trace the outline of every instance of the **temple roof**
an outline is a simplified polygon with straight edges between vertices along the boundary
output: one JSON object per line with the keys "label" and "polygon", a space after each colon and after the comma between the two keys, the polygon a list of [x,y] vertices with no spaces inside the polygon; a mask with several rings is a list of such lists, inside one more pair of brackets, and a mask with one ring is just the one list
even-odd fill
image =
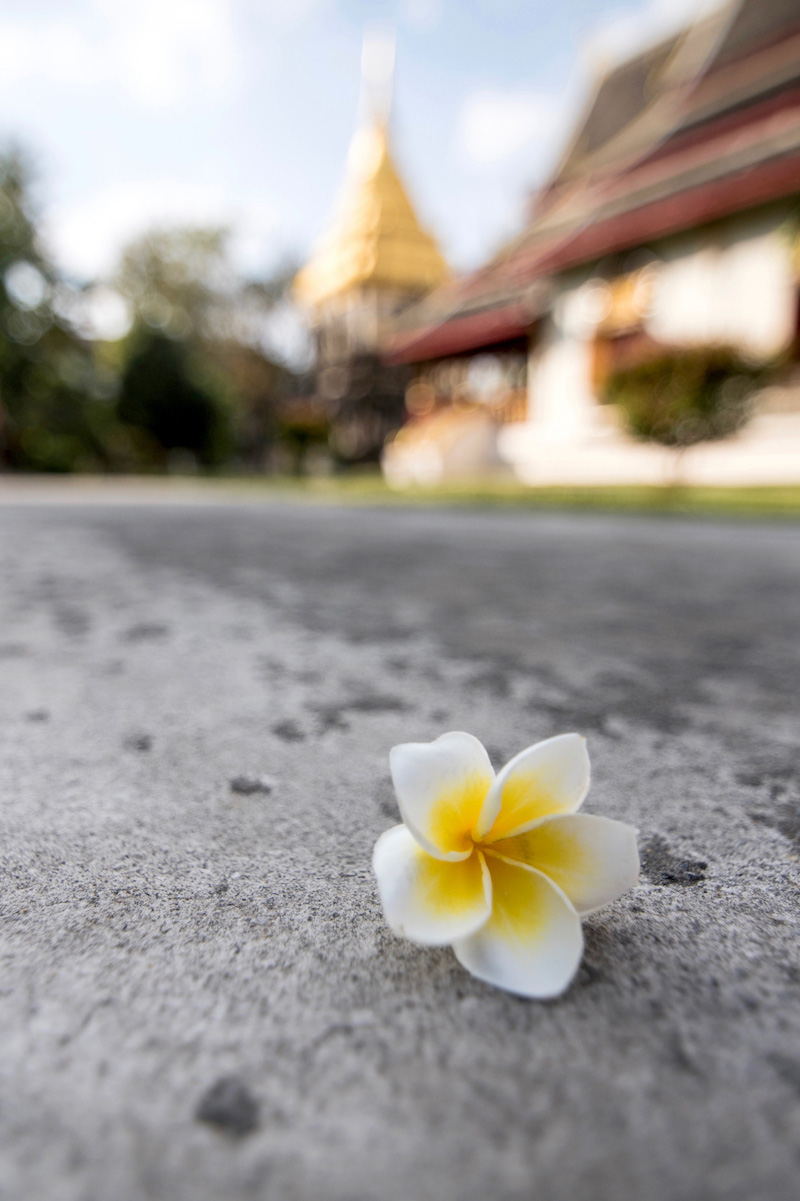
{"label": "temple roof", "polygon": [[[439,291],[408,311],[384,352],[391,362],[414,362],[472,350],[518,336],[521,323],[531,326],[546,309],[548,284],[559,272],[599,262],[665,237],[784,198],[800,195],[800,0],[728,0],[725,5],[678,36],[636,56],[602,81],[553,177],[539,193],[530,225],[483,268]],[[608,114],[593,111],[608,106]]]}
{"label": "temple roof", "polygon": [[447,276],[447,267],[433,237],[422,229],[392,159],[386,125],[362,127],[356,134],[349,153],[347,176],[334,221],[311,260],[298,274],[294,285],[300,299],[313,306],[353,288],[366,286],[385,287],[420,295],[441,284]]}

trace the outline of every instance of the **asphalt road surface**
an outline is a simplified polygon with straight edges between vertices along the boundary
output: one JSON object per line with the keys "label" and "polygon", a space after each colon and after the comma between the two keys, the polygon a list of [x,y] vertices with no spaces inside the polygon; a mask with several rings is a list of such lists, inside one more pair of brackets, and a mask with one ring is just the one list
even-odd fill
{"label": "asphalt road surface", "polygon": [[[792,526],[623,517],[337,508],[298,504],[4,504],[0,514],[0,1199],[17,1201],[794,1201],[800,1169],[800,755],[800,529]],[[640,887],[586,923],[587,956],[571,991],[553,1003],[524,1002],[469,977],[448,950],[415,949],[385,929],[368,863],[375,837],[397,819],[386,756],[394,742],[431,738],[449,729],[467,729],[483,739],[497,765],[534,740],[575,729],[588,736],[594,780],[586,808],[639,826],[645,866]]]}

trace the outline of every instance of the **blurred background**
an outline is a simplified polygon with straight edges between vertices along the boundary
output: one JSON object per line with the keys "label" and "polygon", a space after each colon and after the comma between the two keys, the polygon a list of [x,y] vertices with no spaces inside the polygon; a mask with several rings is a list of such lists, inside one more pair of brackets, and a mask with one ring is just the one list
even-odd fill
{"label": "blurred background", "polygon": [[798,367],[798,287],[800,279],[800,0],[729,0],[722,2],[573,0],[555,7],[541,0],[295,0],[4,0],[0,13],[0,467],[5,472],[312,474],[379,471],[395,489],[477,479],[532,485],[639,485],[672,479],[717,486],[800,484],[800,371]]}

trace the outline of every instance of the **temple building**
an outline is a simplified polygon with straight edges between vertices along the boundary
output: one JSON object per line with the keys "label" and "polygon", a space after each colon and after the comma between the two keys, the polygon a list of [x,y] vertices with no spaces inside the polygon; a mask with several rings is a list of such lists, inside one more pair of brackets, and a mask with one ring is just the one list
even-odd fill
{"label": "temple building", "polygon": [[424,482],[502,464],[529,483],[657,482],[663,471],[664,449],[632,439],[602,392],[609,373],[663,349],[730,347],[750,363],[772,365],[771,386],[759,393],[755,413],[740,431],[720,441],[699,443],[685,454],[688,480],[728,484],[800,482],[800,369],[798,365],[798,294],[800,286],[800,0],[728,0],[714,12],[613,68],[600,81],[550,178],[533,199],[529,226],[480,271],[443,287],[403,314],[383,350],[387,362],[412,368],[407,424],[384,452],[384,471],[396,483]]}
{"label": "temple building", "polygon": [[446,264],[432,236],[423,230],[393,160],[387,105],[375,105],[356,133],[349,152],[345,183],[334,220],[313,256],[296,278],[294,291],[308,313],[316,347],[315,394],[331,421],[331,447],[339,460],[350,463],[377,461],[387,437],[396,431],[403,420],[405,391],[412,371],[404,365],[387,362],[379,353],[402,311],[442,283],[447,275]]}

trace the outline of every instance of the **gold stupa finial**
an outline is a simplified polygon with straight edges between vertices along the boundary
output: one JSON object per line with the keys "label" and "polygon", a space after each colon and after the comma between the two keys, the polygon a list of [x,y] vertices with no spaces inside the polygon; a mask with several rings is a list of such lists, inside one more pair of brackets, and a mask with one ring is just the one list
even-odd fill
{"label": "gold stupa finial", "polygon": [[388,128],[390,122],[393,93],[396,41],[394,27],[386,25],[372,25],[365,30],[362,44],[361,75],[360,125],[372,124]]}
{"label": "gold stupa finial", "polygon": [[314,308],[336,295],[358,287],[381,287],[420,296],[445,281],[448,269],[433,237],[423,230],[392,160],[389,143],[389,128],[394,66],[394,36],[382,31],[365,34],[362,56],[361,120],[348,153],[346,179],[334,221],[309,263],[297,275],[294,287],[300,299]]}

